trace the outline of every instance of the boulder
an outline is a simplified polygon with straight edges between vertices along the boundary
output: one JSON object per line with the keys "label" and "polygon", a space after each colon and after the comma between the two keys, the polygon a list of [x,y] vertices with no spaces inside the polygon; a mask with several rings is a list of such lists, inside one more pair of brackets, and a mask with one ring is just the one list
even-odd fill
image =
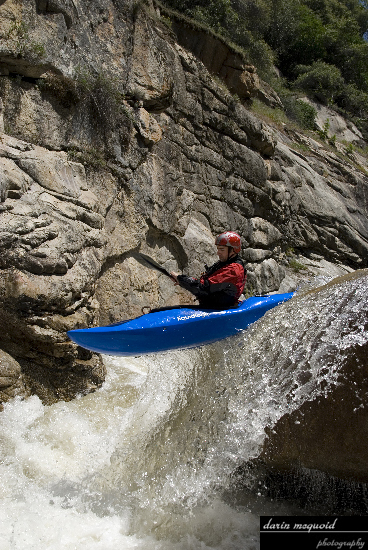
{"label": "boulder", "polygon": [[255,295],[261,295],[278,290],[285,276],[285,269],[277,262],[272,258],[268,258],[257,264],[247,264],[247,284]]}
{"label": "boulder", "polygon": [[251,218],[249,221],[249,226],[247,238],[249,242],[249,244],[256,248],[267,248],[271,247],[280,241],[281,235],[280,231],[269,222],[261,218]]}

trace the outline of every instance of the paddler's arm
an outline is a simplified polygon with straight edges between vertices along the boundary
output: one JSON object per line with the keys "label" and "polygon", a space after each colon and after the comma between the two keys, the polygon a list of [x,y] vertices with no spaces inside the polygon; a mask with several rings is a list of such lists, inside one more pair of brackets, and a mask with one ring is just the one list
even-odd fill
{"label": "paddler's arm", "polygon": [[174,280],[176,285],[178,285],[187,290],[193,294],[200,299],[208,297],[210,290],[210,286],[207,280],[205,283],[201,283],[200,280],[185,275],[181,275],[175,272],[171,272],[170,275]]}
{"label": "paddler's arm", "polygon": [[173,272],[170,274],[175,281],[175,284],[179,285],[193,294],[203,304],[207,304],[207,307],[212,307],[225,308],[234,306],[237,302],[236,298],[237,292],[236,286],[231,282],[224,282],[218,283],[206,280],[202,283],[200,280]]}

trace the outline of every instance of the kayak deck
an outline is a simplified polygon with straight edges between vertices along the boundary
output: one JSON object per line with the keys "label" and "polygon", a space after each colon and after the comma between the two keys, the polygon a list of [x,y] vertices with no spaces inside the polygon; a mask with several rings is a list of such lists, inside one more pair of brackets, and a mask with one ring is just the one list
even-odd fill
{"label": "kayak deck", "polygon": [[203,345],[231,336],[245,329],[260,318],[269,310],[292,297],[291,293],[266,296],[252,297],[244,301],[237,307],[225,310],[201,309],[197,307],[183,306],[159,310],[136,318],[106,326],[72,330],[67,333],[70,339],[80,346],[99,353],[117,356],[135,356]]}

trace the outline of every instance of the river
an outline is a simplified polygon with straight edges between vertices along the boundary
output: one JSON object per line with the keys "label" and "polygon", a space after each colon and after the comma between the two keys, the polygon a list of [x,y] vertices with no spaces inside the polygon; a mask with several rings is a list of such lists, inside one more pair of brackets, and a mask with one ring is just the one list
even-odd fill
{"label": "river", "polygon": [[[337,382],[340,350],[352,343],[367,344],[366,313],[368,304],[367,281],[365,277],[326,288],[325,292],[305,294],[269,312],[248,330],[218,343],[200,348],[134,358],[117,358],[106,356],[107,378],[101,389],[92,394],[81,396],[70,402],[44,406],[37,396],[9,402],[0,416],[1,461],[0,508],[0,550],[254,550],[259,548],[259,516],[270,514],[311,514],[317,510],[302,509],[288,501],[269,498],[262,479],[243,479],[241,495],[233,486],[231,473],[258,454],[265,437],[265,427],[273,426],[285,413],[297,409],[302,403],[330,390]],[[351,329],[346,332],[347,320]]]}

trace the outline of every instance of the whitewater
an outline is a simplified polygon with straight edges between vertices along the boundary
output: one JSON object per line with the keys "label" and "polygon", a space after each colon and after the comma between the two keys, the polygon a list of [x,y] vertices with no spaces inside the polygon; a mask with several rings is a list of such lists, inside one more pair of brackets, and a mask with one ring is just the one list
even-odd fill
{"label": "whitewater", "polygon": [[0,550],[7,550],[144,550],[254,550],[259,548],[259,515],[308,514],[315,511],[296,509],[294,504],[265,497],[264,480],[245,473],[241,491],[237,490],[234,473],[258,455],[266,436],[265,429],[274,426],[283,415],[297,409],[303,403],[329,391],[337,384],[342,354],[351,345],[366,345],[368,338],[366,310],[368,305],[367,276],[323,286],[322,290],[304,289],[289,302],[272,310],[245,332],[212,345],[142,357],[124,358],[105,357],[107,379],[99,391],[45,407],[37,396],[9,401],[0,415]]}

